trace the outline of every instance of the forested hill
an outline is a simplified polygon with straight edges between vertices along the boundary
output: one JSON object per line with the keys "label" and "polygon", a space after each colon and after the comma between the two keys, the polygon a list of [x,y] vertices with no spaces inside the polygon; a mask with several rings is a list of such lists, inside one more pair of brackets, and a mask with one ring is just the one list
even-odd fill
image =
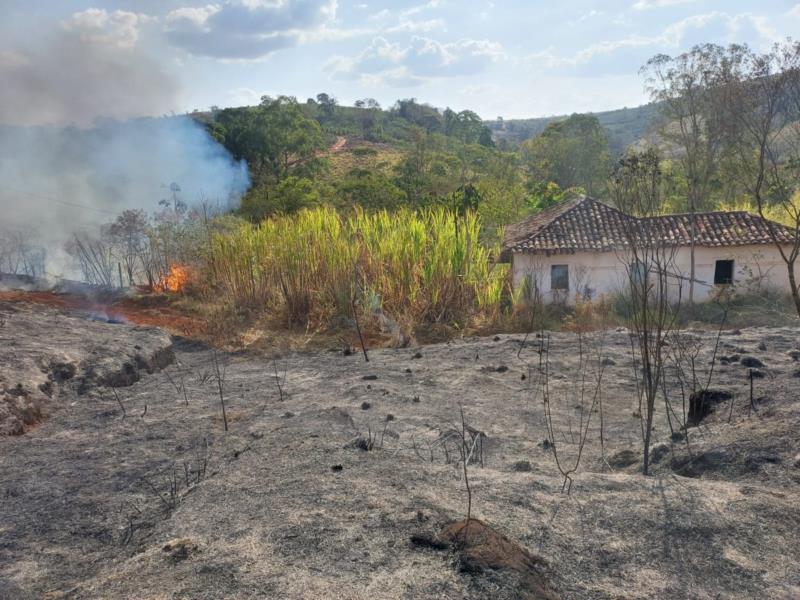
{"label": "forested hill", "polygon": [[[608,138],[610,150],[615,154],[621,154],[628,147],[650,134],[658,125],[659,114],[657,104],[650,103],[642,106],[593,113],[605,131]],[[512,144],[516,144],[542,133],[549,123],[565,120],[567,115],[523,119],[505,119],[500,118],[485,122],[492,131],[493,138],[497,141],[506,140]]]}
{"label": "forested hill", "polygon": [[241,213],[254,221],[275,213],[291,213],[305,207],[323,204],[343,209],[359,207],[369,210],[425,207],[440,204],[477,207],[489,229],[516,221],[527,214],[582,191],[602,198],[613,162],[632,144],[649,135],[656,125],[656,108],[652,105],[603,113],[503,122],[486,122],[474,111],[443,109],[406,98],[385,109],[372,99],[359,100],[352,106],[341,106],[333,97],[323,93],[304,102],[292,97],[264,98],[258,106],[218,109],[192,115],[238,160],[246,160],[253,186],[242,201]]}
{"label": "forested hill", "polygon": [[[376,137],[385,142],[397,142],[408,141],[411,126],[421,126],[429,132],[440,132],[447,135],[456,133],[455,121],[465,116],[474,126],[480,119],[478,115],[468,110],[457,113],[449,109],[438,109],[412,99],[400,100],[390,109],[383,109],[373,100],[358,101],[353,107],[336,104],[329,96],[320,94],[329,103],[334,102],[332,107],[314,100],[301,105],[308,116],[321,118],[325,129],[335,135]],[[607,137],[610,151],[616,155],[622,154],[627,148],[651,134],[658,126],[659,113],[657,104],[649,103],[642,106],[590,113],[597,118]],[[486,127],[496,145],[515,147],[524,141],[541,134],[550,123],[567,120],[568,115],[518,119],[505,119],[483,120],[482,124]],[[191,115],[206,123],[213,120],[210,112],[196,112]]]}

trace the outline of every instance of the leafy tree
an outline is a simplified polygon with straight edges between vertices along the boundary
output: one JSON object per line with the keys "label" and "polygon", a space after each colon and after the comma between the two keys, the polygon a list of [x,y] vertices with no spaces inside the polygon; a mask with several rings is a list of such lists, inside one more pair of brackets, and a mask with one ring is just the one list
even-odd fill
{"label": "leafy tree", "polygon": [[550,123],[542,134],[523,143],[521,149],[523,164],[531,181],[554,181],[562,188],[581,187],[594,196],[603,190],[611,165],[607,139],[604,131],[597,118],[592,115],[573,114],[567,120]]}
{"label": "leafy tree", "polygon": [[532,212],[538,212],[555,205],[563,201],[572,199],[586,192],[581,187],[572,187],[563,189],[554,182],[535,182],[528,187],[528,195],[524,200]]}
{"label": "leafy tree", "polygon": [[325,145],[321,128],[316,121],[305,116],[295,98],[283,96],[274,99],[265,97],[259,107],[226,109],[219,112],[218,122],[224,131],[224,145],[236,159],[245,159],[250,169],[255,185],[273,185],[290,175],[308,176],[320,165],[315,159],[316,155]]}
{"label": "leafy tree", "polygon": [[392,109],[394,113],[413,124],[425,129],[429,133],[439,131],[443,131],[443,118],[437,109],[429,105],[418,103],[415,98],[398,100]]}
{"label": "leafy tree", "polygon": [[381,114],[380,105],[378,101],[372,98],[367,98],[362,100],[358,100],[353,104],[356,108],[360,109],[358,117],[361,127],[362,133],[366,139],[376,139],[380,131],[380,120]]}
{"label": "leafy tree", "polygon": [[296,212],[301,209],[310,207],[319,203],[320,196],[312,181],[307,178],[291,175],[281,180],[277,185],[270,187],[263,187],[252,190],[243,198],[241,206],[241,213],[248,218],[256,222],[274,214],[288,214]]}
{"label": "leafy tree", "polygon": [[334,116],[337,100],[332,96],[326,93],[320,93],[315,97],[325,119],[330,120]]}
{"label": "leafy tree", "polygon": [[478,143],[482,146],[487,147],[495,147],[494,141],[492,137],[492,133],[491,129],[487,126],[483,126],[481,129],[480,134],[478,139]]}
{"label": "leafy tree", "polygon": [[[693,214],[698,210],[709,209],[711,188],[714,182],[723,143],[723,129],[718,108],[719,100],[719,90],[714,81],[723,57],[723,49],[718,45],[706,44],[693,47],[690,51],[674,57],[660,54],[650,59],[640,71],[646,76],[646,87],[653,101],[657,102],[665,120],[659,132],[662,139],[675,148],[677,154],[675,161],[680,167],[685,180],[689,212]],[[690,271],[688,299],[691,304],[694,297],[695,271],[695,220],[691,219]]]}
{"label": "leafy tree", "polygon": [[465,183],[465,177],[460,177],[458,158],[443,151],[442,145],[436,137],[417,127],[412,133],[412,145],[404,158],[397,166],[395,184],[404,192],[411,206],[419,207],[438,202],[444,202],[452,192]]}
{"label": "leafy tree", "polygon": [[774,210],[783,214],[782,222],[788,225],[793,234],[793,243],[782,242],[779,227],[769,226],[769,234],[786,267],[790,291],[797,311],[800,316],[800,286],[795,269],[800,253],[800,202],[796,201],[800,193],[800,73],[800,42],[787,41],[776,45],[767,53],[758,53],[745,46],[733,45],[728,48],[716,76],[716,83],[721,92],[719,105],[723,115],[722,121],[728,129],[727,135],[733,149],[734,173],[755,203],[760,216],[767,219]]}

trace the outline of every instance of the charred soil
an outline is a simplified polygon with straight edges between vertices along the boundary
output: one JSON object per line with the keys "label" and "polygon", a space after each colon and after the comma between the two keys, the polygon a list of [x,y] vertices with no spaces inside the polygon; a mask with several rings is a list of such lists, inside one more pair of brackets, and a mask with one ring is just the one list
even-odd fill
{"label": "charred soil", "polygon": [[[722,336],[721,354],[758,357],[765,377],[753,380],[740,359],[716,366],[712,388],[721,393],[702,397],[702,419],[684,430],[674,427],[659,406],[655,429],[653,476],[641,476],[641,423],[627,331],[592,334],[584,339],[605,363],[602,389],[603,417],[577,394],[579,349],[574,334],[553,334],[548,354],[556,450],[566,463],[578,454],[576,431],[588,422],[588,440],[569,495],[563,492],[537,384],[542,346],[533,336],[503,335],[414,348],[372,350],[367,364],[359,353],[343,354],[342,348],[270,358],[214,352],[202,344],[172,339],[173,364],[140,371],[127,387],[112,387],[108,378],[83,376],[86,365],[146,348],[141,338],[170,340],[155,330],[68,317],[49,307],[5,306],[0,333],[26,352],[2,349],[3,378],[12,383],[24,379],[22,356],[53,358],[59,337],[70,350],[90,346],[97,352],[56,361],[76,366],[50,368],[56,393],[45,420],[23,435],[0,437],[0,598],[58,598],[791,598],[800,596],[800,455],[800,417],[795,358],[800,332],[793,328],[751,329]],[[460,427],[459,404],[469,425],[483,433],[480,459],[468,464],[473,516],[465,539],[466,496],[462,469],[448,439]],[[714,333],[694,332],[704,344],[697,364],[711,360]],[[676,413],[689,414],[690,397],[674,406]],[[681,398],[673,378],[669,377],[670,392]]]}

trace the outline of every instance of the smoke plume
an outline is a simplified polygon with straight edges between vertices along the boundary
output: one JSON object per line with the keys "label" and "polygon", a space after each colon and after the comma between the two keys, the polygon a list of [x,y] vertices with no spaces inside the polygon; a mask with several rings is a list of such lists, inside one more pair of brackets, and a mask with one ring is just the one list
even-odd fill
{"label": "smoke plume", "polygon": [[47,250],[47,270],[56,275],[68,270],[62,249],[72,233],[110,221],[124,209],[158,210],[158,201],[169,196],[172,182],[180,185],[183,201],[192,204],[200,199],[232,208],[249,185],[245,164],[236,162],[194,119],[187,117],[135,118],[144,115],[165,114],[177,105],[180,92],[178,80],[140,46],[140,33],[148,18],[133,13],[92,9],[69,18],[35,44],[22,41],[10,47],[0,42],[0,236],[10,231],[40,240]]}

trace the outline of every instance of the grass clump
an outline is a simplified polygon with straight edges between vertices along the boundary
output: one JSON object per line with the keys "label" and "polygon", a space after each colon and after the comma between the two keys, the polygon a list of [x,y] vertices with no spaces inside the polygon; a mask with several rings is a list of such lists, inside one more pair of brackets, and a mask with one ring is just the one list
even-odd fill
{"label": "grass clump", "polygon": [[355,310],[368,320],[378,314],[389,315],[398,322],[414,324],[441,324],[460,328],[468,325],[475,319],[498,319],[510,293],[507,265],[495,264],[491,258],[500,253],[479,243],[480,220],[473,211],[461,214],[439,207],[416,211],[405,209],[394,212],[381,211],[372,213],[359,210],[345,216],[326,206],[268,219],[257,225],[243,224],[235,230],[213,236],[212,247],[214,270],[208,274],[211,286],[225,303],[235,307],[264,311],[284,319],[287,325],[312,326],[323,325],[337,318],[352,318]]}

